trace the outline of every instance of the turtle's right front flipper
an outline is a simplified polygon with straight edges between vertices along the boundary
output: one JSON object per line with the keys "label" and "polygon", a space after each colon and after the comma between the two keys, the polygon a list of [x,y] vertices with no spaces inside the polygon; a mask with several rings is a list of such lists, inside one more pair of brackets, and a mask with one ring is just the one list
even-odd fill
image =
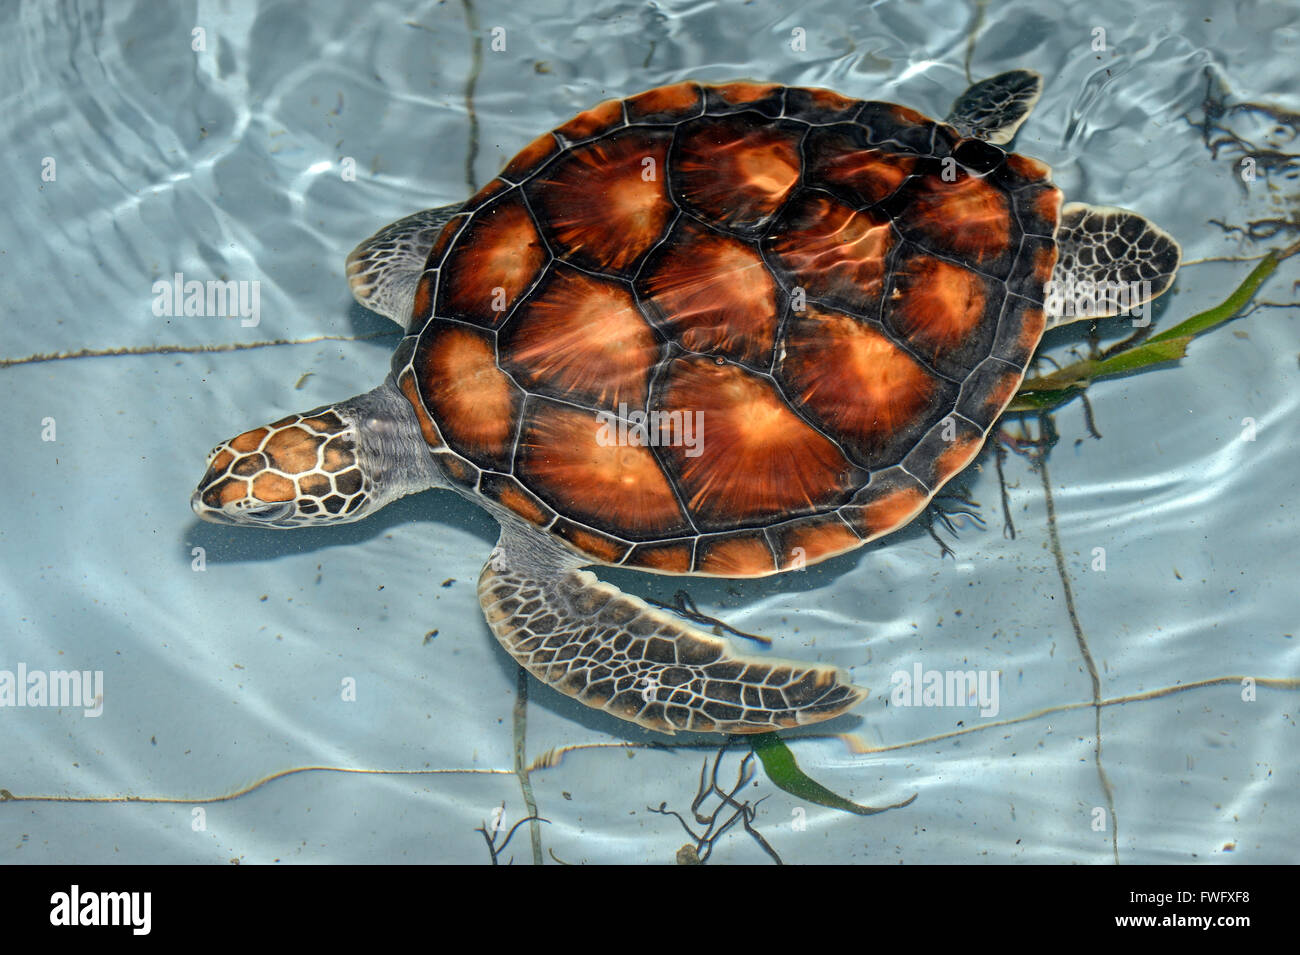
{"label": "turtle's right front flipper", "polygon": [[460,203],[417,212],[392,223],[357,246],[347,257],[345,269],[349,284],[356,300],[365,307],[386,316],[406,329],[412,317],[412,307],[417,285],[435,240],[447,223],[461,208]]}
{"label": "turtle's right front flipper", "polygon": [[1057,235],[1058,259],[1044,294],[1048,329],[1074,321],[1112,316],[1137,307],[1160,296],[1172,286],[1181,262],[1181,246],[1169,233],[1137,213],[1120,208],[1074,203],[1062,207]]}
{"label": "turtle's right front flipper", "polygon": [[535,677],[583,703],[660,732],[756,733],[805,725],[833,718],[865,700],[866,691],[850,683],[838,668],[735,654],[727,641],[653,607],[580,569],[577,560],[541,534],[504,523],[500,543],[480,576],[478,594],[489,625],[506,650]]}

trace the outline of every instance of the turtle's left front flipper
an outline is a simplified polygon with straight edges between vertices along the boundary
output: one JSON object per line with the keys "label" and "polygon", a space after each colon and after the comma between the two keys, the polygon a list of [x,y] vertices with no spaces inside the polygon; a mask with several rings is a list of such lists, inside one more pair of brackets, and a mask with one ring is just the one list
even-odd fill
{"label": "turtle's left front flipper", "polygon": [[390,224],[357,246],[347,257],[345,270],[351,290],[360,304],[393,320],[405,330],[412,317],[412,307],[418,282],[434,242],[446,224],[461,208],[460,203],[418,212]]}
{"label": "turtle's left front flipper", "polygon": [[835,717],[863,701],[867,691],[848,682],[838,668],[735,654],[727,641],[653,607],[580,569],[578,560],[545,537],[505,522],[500,543],[481,574],[477,592],[491,629],[511,656],[538,679],[586,704],[660,732],[757,733],[815,723]]}
{"label": "turtle's left front flipper", "polygon": [[1009,143],[1040,97],[1043,89],[1041,74],[1027,70],[1012,70],[980,81],[965,91],[954,103],[945,121],[956,128],[961,136],[982,140],[997,145]]}

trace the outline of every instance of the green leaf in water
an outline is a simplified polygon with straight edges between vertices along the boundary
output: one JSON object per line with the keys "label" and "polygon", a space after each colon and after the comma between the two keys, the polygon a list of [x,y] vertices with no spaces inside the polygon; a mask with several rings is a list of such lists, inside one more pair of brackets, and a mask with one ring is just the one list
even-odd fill
{"label": "green leaf in water", "polygon": [[858,815],[871,815],[908,805],[917,798],[917,793],[901,803],[880,807],[862,806],[840,796],[809,777],[799,767],[791,750],[776,733],[765,733],[751,738],[751,747],[762,763],[768,776],[776,786],[798,798],[815,804],[841,810]]}
{"label": "green leaf in water", "polygon": [[1196,315],[1124,351],[1101,360],[1085,359],[1047,375],[1036,377],[1023,382],[1017,395],[1006,409],[1008,413],[1052,410],[1084,391],[1094,380],[1137,372],[1184,357],[1188,345],[1192,339],[1225,323],[1240,313],[1281,261],[1300,250],[1299,243],[1284,249],[1270,251],[1233,292],[1220,304]]}

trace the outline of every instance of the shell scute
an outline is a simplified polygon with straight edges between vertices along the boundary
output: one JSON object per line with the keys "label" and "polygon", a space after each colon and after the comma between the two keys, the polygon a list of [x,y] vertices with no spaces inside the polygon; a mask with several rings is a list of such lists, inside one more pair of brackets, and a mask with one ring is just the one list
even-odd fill
{"label": "shell scute", "polygon": [[1005,406],[1015,394],[1023,375],[1023,371],[1018,371],[1007,363],[996,358],[989,358],[974,369],[961,386],[961,392],[956,405],[956,412],[982,428],[990,427]]}
{"label": "shell scute", "polygon": [[472,491],[477,490],[480,474],[479,470],[458,454],[450,451],[435,452],[434,456],[443,471],[454,484],[464,489]]}
{"label": "shell scute", "polygon": [[839,436],[841,444],[858,464],[871,469],[898,459],[899,452],[913,444],[920,429],[938,416],[945,405],[950,405],[954,389],[876,327],[840,312],[809,306],[805,313],[791,321],[784,342],[784,353],[778,375],[791,399],[827,433]]}
{"label": "shell scute", "polygon": [[856,548],[861,544],[861,538],[836,515],[830,514],[777,525],[767,531],[777,555],[779,570],[799,569]]}
{"label": "shell scute", "polygon": [[502,171],[500,178],[515,183],[523,181],[532,170],[560,152],[562,148],[554,133],[548,132],[537,138],[512,159]]}
{"label": "shell scute", "polygon": [[445,445],[441,435],[429,414],[425,406],[413,373],[408,369],[401,374],[398,380],[399,388],[410,403],[415,411],[422,435],[428,445],[432,448],[438,448]]}
{"label": "shell scute", "polygon": [[625,124],[622,100],[607,100],[588,110],[582,112],[566,123],[556,129],[555,133],[570,141],[580,141],[603,135]]}
{"label": "shell scute", "polygon": [[899,189],[911,174],[917,163],[917,157],[888,152],[868,145],[865,130],[860,126],[850,124],[812,130],[806,142],[806,152],[809,157],[808,174],[810,180],[823,183],[832,193],[852,207],[874,204],[885,200]]}
{"label": "shell scute", "polygon": [[611,536],[560,516],[550,529],[552,533],[571,544],[578,550],[611,564],[618,564],[627,554],[632,545]]}
{"label": "shell scute", "polygon": [[903,459],[901,467],[932,491],[940,487],[954,474],[970,463],[983,445],[984,433],[963,417],[951,414],[932,426]]}
{"label": "shell scute", "polygon": [[784,109],[784,87],[774,84],[765,84],[739,82],[705,87],[706,111],[711,114],[716,114],[748,109],[756,111],[769,118],[779,117]]}
{"label": "shell scute", "polygon": [[464,214],[470,214],[487,205],[496,197],[512,188],[514,184],[501,177],[497,177],[482,188],[461,207]]}
{"label": "shell scute", "polygon": [[423,332],[412,361],[420,392],[441,435],[456,451],[479,466],[506,472],[510,471],[516,430],[524,393],[497,364],[494,340],[488,333],[464,325],[434,323]]}
{"label": "shell scute", "polygon": [[1046,236],[1027,235],[1022,236],[1019,252],[1011,269],[1007,284],[1019,290],[1019,294],[1035,305],[1041,306],[1046,296],[1045,286],[1050,279],[1057,260],[1058,249],[1054,241]]}
{"label": "shell scute", "polygon": [[647,398],[650,370],[658,360],[662,345],[638,308],[632,292],[624,285],[561,265],[555,269],[499,334],[500,365],[527,391],[614,410],[621,404],[642,408]]}
{"label": "shell scute", "polygon": [[1044,162],[1019,154],[1008,154],[1005,161],[1008,169],[1023,180],[1030,182],[1047,182],[1050,177],[1051,169]]}
{"label": "shell scute", "polygon": [[678,501],[650,446],[612,441],[609,427],[596,413],[538,398],[530,399],[519,441],[515,472],[520,481],[557,512],[630,541],[679,536],[691,530]]}
{"label": "shell scute", "polygon": [[919,113],[906,107],[884,102],[872,101],[864,103],[853,120],[866,131],[868,144],[892,147],[894,151],[923,155],[930,155],[935,139],[935,124]]}
{"label": "shell scute", "polygon": [[629,98],[625,102],[627,117],[630,123],[672,123],[700,115],[703,109],[703,93],[696,83],[687,82],[655,88]]}
{"label": "shell scute", "polygon": [[437,272],[424,272],[418,281],[414,298],[412,312],[416,320],[420,321],[422,316],[425,321],[432,311],[433,299],[437,284]]}
{"label": "shell scute", "polygon": [[659,448],[666,468],[681,491],[693,523],[702,530],[720,530],[827,509],[847,500],[862,475],[838,446],[797,416],[770,380],[730,363],[719,363],[691,355],[670,361],[664,388],[651,399],[656,410],[698,422],[698,443],[693,447],[682,444]]}
{"label": "shell scute", "polygon": [[574,148],[523,187],[557,257],[582,267],[616,273],[628,273],[630,265],[661,238],[669,221],[677,213],[666,192],[666,163],[671,132],[640,128],[621,131]]}
{"label": "shell scute", "polygon": [[804,131],[791,123],[755,124],[753,115],[742,114],[730,117],[711,117],[685,124],[679,131],[673,153],[672,168],[674,196],[686,207],[710,223],[747,233],[764,226],[798,183],[801,167],[799,144]]}
{"label": "shell scute", "polygon": [[455,268],[442,267],[439,272],[437,314],[492,328],[503,321],[510,309],[538,279],[549,255],[541,236],[518,191],[475,214],[456,244],[458,254]]}
{"label": "shell scute", "polygon": [[929,490],[900,466],[875,472],[868,483],[856,494],[851,502],[840,509],[839,513],[864,541],[874,539],[906,523],[926,506],[930,497]]}
{"label": "shell scute", "polygon": [[636,545],[624,561],[624,565],[666,573],[689,574],[692,568],[695,538],[686,538],[677,540]]}
{"label": "shell scute", "polygon": [[886,259],[896,240],[889,217],[869,209],[856,211],[824,194],[805,193],[790,202],[780,216],[778,228],[762,241],[764,250],[786,287],[804,290],[808,299],[864,316],[877,314],[886,271]]}
{"label": "shell scute", "polygon": [[950,379],[960,380],[988,354],[1004,304],[1005,288],[1003,284],[954,261],[932,255],[909,243],[904,246],[895,262],[884,301],[881,318],[885,328],[930,368]]}
{"label": "shell scute", "polygon": [[443,228],[435,240],[430,252],[428,263],[428,268],[437,268],[442,262],[449,246],[459,235],[462,228],[469,222],[471,217],[467,214],[461,213],[451,218]]}
{"label": "shell scute", "polygon": [[786,115],[813,124],[821,125],[837,122],[849,121],[856,117],[862,106],[862,102],[827,89],[819,88],[789,88],[786,97]]}
{"label": "shell scute", "polygon": [[992,354],[1001,358],[1012,366],[1023,367],[1027,364],[1043,334],[1046,326],[1046,318],[1044,310],[1038,307],[1024,307],[1016,303],[1006,303],[1004,314],[999,322],[997,337],[992,348]]}
{"label": "shell scute", "polygon": [[514,477],[493,472],[484,472],[481,476],[479,483],[480,492],[508,509],[531,524],[538,527],[546,527],[555,520],[556,514]]}
{"label": "shell scute", "polygon": [[945,166],[940,165],[911,180],[906,188],[892,198],[890,205],[899,231],[929,250],[967,262],[987,274],[1005,277],[1012,261],[1014,231],[1010,199],[1005,192],[959,165]]}
{"label": "shell scute", "polygon": [[646,266],[635,284],[642,307],[667,336],[692,352],[720,355],[737,362],[766,369],[771,363],[781,299],[780,289],[758,252],[749,244],[707,229],[693,220],[683,218]]}
{"label": "shell scute", "polygon": [[732,534],[708,536],[701,539],[697,548],[695,572],[721,576],[751,577],[773,573],[777,568],[777,563],[764,534],[758,530]]}
{"label": "shell scute", "polygon": [[1017,196],[1017,207],[1025,233],[1050,237],[1054,237],[1058,226],[1064,197],[1061,191],[1053,187],[1032,189],[1032,198],[1027,200]]}

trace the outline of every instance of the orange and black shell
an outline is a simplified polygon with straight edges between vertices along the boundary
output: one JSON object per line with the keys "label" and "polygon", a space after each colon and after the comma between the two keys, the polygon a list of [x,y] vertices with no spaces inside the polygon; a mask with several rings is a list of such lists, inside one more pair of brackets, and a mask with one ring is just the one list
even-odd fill
{"label": "orange and black shell", "polygon": [[668,573],[753,577],[814,563],[900,527],[979,452],[989,428],[1015,393],[1044,328],[1043,291],[1056,259],[1055,235],[1061,198],[1044,164],[971,139],[902,106],[848,99],[830,91],[743,83],[715,86],[684,83],[601,104],[535,140],[469,201],[438,237],[416,291],[412,330],[394,358],[394,372],[449,480],[491,500],[597,561]]}

